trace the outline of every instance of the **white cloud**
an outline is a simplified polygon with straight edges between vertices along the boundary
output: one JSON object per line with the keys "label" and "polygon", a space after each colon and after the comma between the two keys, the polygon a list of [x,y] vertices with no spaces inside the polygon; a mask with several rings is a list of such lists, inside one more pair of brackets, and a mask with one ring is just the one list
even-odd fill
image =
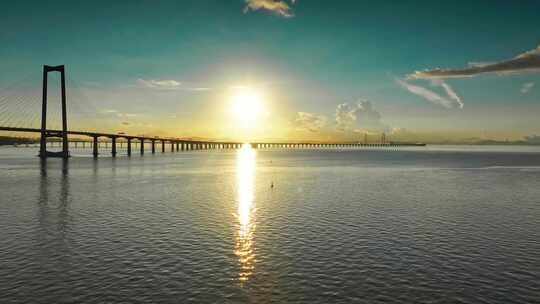
{"label": "white cloud", "polygon": [[529,82],[524,84],[523,85],[520,91],[523,94],[527,94],[535,85],[535,83],[533,82]]}
{"label": "white cloud", "polygon": [[121,118],[130,118],[142,116],[142,114],[132,113],[120,112],[114,109],[106,109],[102,111],[103,114],[109,116],[115,116]]}
{"label": "white cloud", "polygon": [[417,71],[408,77],[413,79],[454,78],[474,77],[481,74],[494,73],[500,75],[512,74],[528,72],[540,72],[540,45],[537,48],[526,52],[508,60],[492,63],[474,63],[467,68],[459,69],[434,69],[421,71]]}
{"label": "white cloud", "polygon": [[464,105],[461,99],[453,89],[450,85],[441,80],[437,80],[432,82],[432,86],[439,86],[443,88],[447,95],[448,96],[443,96],[433,91],[421,86],[411,84],[405,81],[400,79],[396,79],[396,83],[406,89],[410,92],[421,97],[430,102],[434,104],[440,105],[446,108],[454,108],[456,107],[463,108]]}
{"label": "white cloud", "polygon": [[151,80],[137,79],[137,84],[142,87],[158,89],[178,89],[181,85],[181,83],[175,80]]}
{"label": "white cloud", "polygon": [[[245,0],[246,4],[244,10],[244,14],[250,11],[255,11],[261,9],[269,10],[275,13],[280,16],[289,18],[294,16],[290,5],[286,1],[282,0]],[[294,0],[290,2],[293,4],[297,1]]]}
{"label": "white cloud", "polygon": [[142,88],[162,90],[174,90],[197,91],[206,91],[211,90],[211,88],[205,87],[194,86],[190,86],[186,87],[183,83],[175,80],[153,80],[137,79],[136,83],[138,87]]}
{"label": "white cloud", "polygon": [[336,129],[340,131],[372,131],[377,132],[387,130],[388,126],[382,122],[380,113],[375,109],[370,101],[366,100],[361,100],[356,104],[343,103],[337,106],[335,115],[336,121]]}
{"label": "white cloud", "polygon": [[449,98],[455,101],[459,106],[459,108],[463,108],[464,104],[460,97],[458,95],[449,84],[441,80],[434,80],[433,79],[432,84],[436,86],[441,86],[445,91]]}
{"label": "white cloud", "polygon": [[297,114],[294,123],[296,130],[301,131],[319,132],[326,124],[327,120],[325,116],[306,112],[297,112]]}

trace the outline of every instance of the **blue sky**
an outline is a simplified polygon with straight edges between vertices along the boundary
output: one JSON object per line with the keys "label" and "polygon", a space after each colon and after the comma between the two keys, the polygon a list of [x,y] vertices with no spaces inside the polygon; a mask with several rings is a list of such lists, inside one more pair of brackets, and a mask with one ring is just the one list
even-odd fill
{"label": "blue sky", "polygon": [[[429,79],[405,79],[417,70],[441,68],[465,68],[471,63],[493,63],[513,58],[540,46],[540,1],[333,1],[299,0],[295,1],[245,0],[197,1],[19,1],[4,5],[0,13],[0,65],[3,71],[0,75],[0,86],[34,71],[39,75],[41,64],[67,64],[70,75],[99,108],[119,112],[134,111],[130,124],[137,125],[137,114],[144,114],[140,120],[164,133],[184,132],[209,136],[233,136],[238,134],[220,134],[219,118],[214,126],[203,119],[222,115],[221,105],[228,87],[247,84],[263,88],[272,107],[270,120],[277,123],[272,130],[262,126],[252,136],[323,138],[336,135],[353,137],[362,132],[400,132],[449,138],[466,137],[515,138],[540,132],[540,126],[536,118],[540,112],[540,78],[535,71],[520,71],[510,74],[490,73],[467,78]],[[169,81],[181,82],[181,90],[158,92],[147,81]],[[418,86],[435,93],[444,100],[429,101],[425,95],[413,93],[407,85]],[[163,123],[162,117],[171,113],[180,123]],[[346,113],[339,113],[338,106],[345,103],[351,105]],[[352,117],[340,132],[340,119]],[[276,3],[284,3],[286,10],[273,9]],[[459,100],[448,94],[448,87]]]}

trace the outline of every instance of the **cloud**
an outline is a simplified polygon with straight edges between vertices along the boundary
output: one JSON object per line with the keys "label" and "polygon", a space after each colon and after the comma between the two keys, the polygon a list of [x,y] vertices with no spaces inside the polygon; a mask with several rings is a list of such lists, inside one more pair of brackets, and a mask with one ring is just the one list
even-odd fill
{"label": "cloud", "polygon": [[[275,13],[280,16],[288,18],[290,17],[294,17],[294,15],[289,4],[283,0],[245,0],[246,4],[244,10],[244,14],[250,11],[255,11],[261,9],[269,10]],[[290,2],[293,4],[297,1],[294,0]]]}
{"label": "cloud", "polygon": [[121,118],[129,118],[138,117],[142,116],[142,114],[132,113],[120,112],[114,109],[106,109],[102,111],[102,113],[108,116],[115,116]]}
{"label": "cloud", "polygon": [[440,105],[446,108],[454,108],[456,107],[463,108],[464,104],[461,99],[453,89],[450,85],[439,79],[432,81],[431,86],[439,86],[443,88],[447,96],[443,96],[431,90],[424,87],[412,84],[400,79],[396,79],[396,83],[406,89],[410,92],[421,97],[430,102],[434,104]]}
{"label": "cloud", "polygon": [[524,84],[523,85],[520,91],[523,94],[527,94],[535,85],[535,83],[533,82],[529,82]]}
{"label": "cloud", "polygon": [[306,112],[297,112],[296,117],[294,123],[296,130],[301,131],[319,132],[326,124],[327,120],[325,116]]}
{"label": "cloud", "polygon": [[142,87],[158,89],[178,89],[181,85],[181,83],[177,81],[173,80],[151,80],[137,79],[137,84]]}
{"label": "cloud", "polygon": [[116,113],[117,117],[126,118],[136,117],[140,116],[140,114],[130,113]]}
{"label": "cloud", "polygon": [[361,100],[355,104],[344,103],[337,106],[335,115],[336,123],[336,129],[340,131],[373,131],[378,132],[387,130],[388,126],[382,122],[380,113],[375,109],[370,101],[366,100]]}
{"label": "cloud", "polygon": [[206,91],[211,90],[211,88],[205,87],[201,87],[193,86],[187,87],[181,82],[174,80],[153,80],[137,79],[136,83],[138,87],[151,89],[164,90],[176,90],[199,91]]}
{"label": "cloud", "polygon": [[459,69],[436,69],[420,71],[417,71],[413,74],[408,77],[414,79],[453,78],[473,77],[481,74],[494,73],[499,75],[529,72],[540,72],[540,45],[537,48],[519,55],[513,58],[493,63],[475,63],[467,68]]}

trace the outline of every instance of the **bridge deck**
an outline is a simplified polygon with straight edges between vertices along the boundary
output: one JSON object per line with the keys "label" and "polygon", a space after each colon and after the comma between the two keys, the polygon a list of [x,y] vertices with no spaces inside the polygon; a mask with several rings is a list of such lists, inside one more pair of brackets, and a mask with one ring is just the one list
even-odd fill
{"label": "bridge deck", "polygon": [[[67,131],[67,135],[75,135],[93,137],[91,138],[104,137],[115,139],[121,138],[128,139],[133,139],[143,141],[164,141],[172,143],[208,144],[229,145],[239,145],[242,143],[236,142],[220,141],[198,140],[179,138],[166,138],[118,134],[82,131]],[[356,142],[337,142],[327,143],[305,142],[254,142],[250,144],[256,148],[272,147],[279,148],[309,146],[318,146],[351,147],[357,146],[378,147],[389,146],[387,147],[410,146],[426,146],[422,143],[395,143],[391,142],[385,143],[377,143],[363,144]],[[31,128],[4,127],[0,126],[0,131],[20,132],[37,133],[41,133],[41,129]],[[58,133],[62,133],[62,130],[47,130],[47,132]]]}

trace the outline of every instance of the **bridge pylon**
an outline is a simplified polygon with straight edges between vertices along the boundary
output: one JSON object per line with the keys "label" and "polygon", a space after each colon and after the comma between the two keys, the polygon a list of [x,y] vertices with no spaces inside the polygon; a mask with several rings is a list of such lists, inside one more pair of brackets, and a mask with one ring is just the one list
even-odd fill
{"label": "bridge pylon", "polygon": [[[40,149],[39,155],[41,158],[54,157],[69,158],[67,124],[66,95],[65,76],[65,69],[64,65],[56,66],[43,65],[43,84],[41,128]],[[62,117],[62,131],[55,131],[47,130],[47,92],[48,86],[47,81],[49,72],[59,72],[61,75],[61,95]],[[46,150],[46,142],[48,137],[62,138],[62,151],[58,152],[51,152]]]}

